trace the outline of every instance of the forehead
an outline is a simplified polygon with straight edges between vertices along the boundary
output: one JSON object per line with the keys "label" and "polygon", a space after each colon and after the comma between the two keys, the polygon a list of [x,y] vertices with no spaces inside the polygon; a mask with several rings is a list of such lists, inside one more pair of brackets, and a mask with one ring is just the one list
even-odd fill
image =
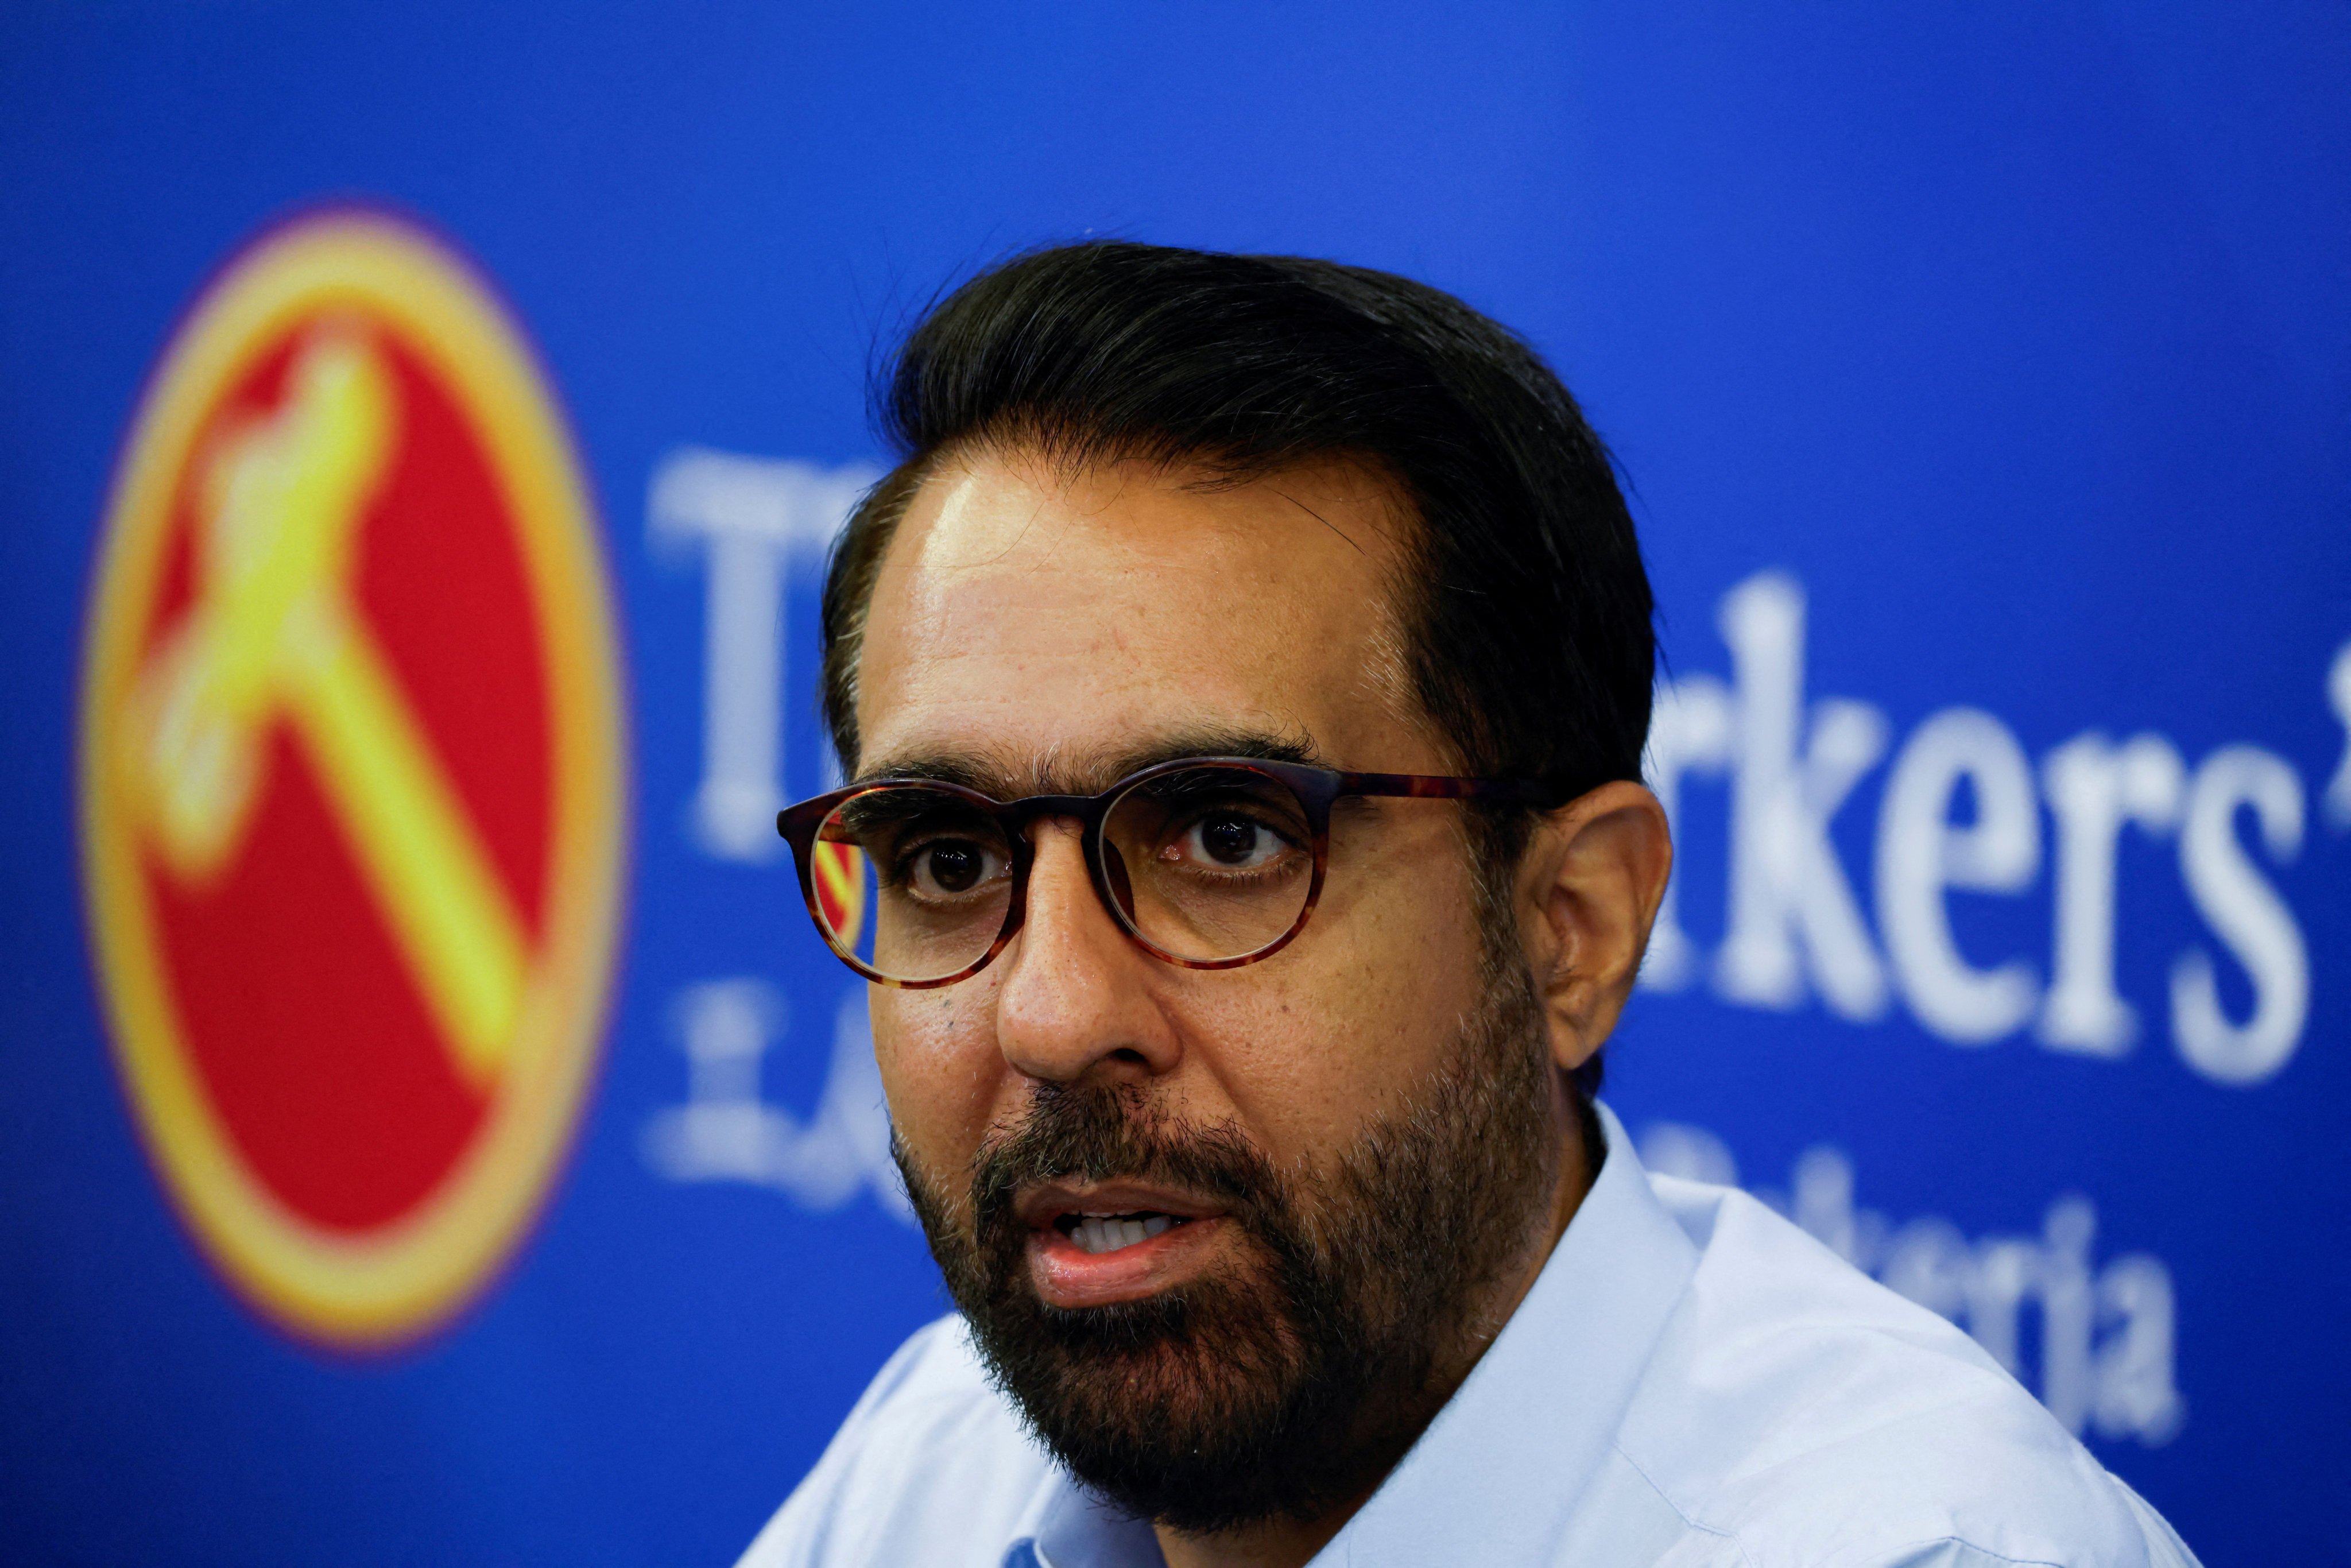
{"label": "forehead", "polygon": [[863,775],[951,759],[1011,790],[1102,788],[1107,771],[1167,740],[1195,735],[1257,736],[1290,742],[1343,767],[1394,768],[1414,726],[1390,592],[1411,523],[1391,482],[1368,466],[1336,461],[1290,468],[1239,485],[1207,486],[1200,476],[1129,461],[1071,471],[1022,454],[979,453],[942,466],[917,492],[884,557],[869,608],[857,686]]}

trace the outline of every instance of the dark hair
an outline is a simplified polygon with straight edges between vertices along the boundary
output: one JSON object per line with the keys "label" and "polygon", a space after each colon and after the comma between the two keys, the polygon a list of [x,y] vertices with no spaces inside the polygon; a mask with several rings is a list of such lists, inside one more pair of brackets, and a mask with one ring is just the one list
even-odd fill
{"label": "dark hair", "polygon": [[[1419,526],[1395,604],[1417,696],[1465,773],[1555,779],[1580,790],[1639,776],[1654,678],[1653,601],[1633,526],[1607,454],[1560,379],[1520,337],[1442,291],[1394,275],[1308,258],[1231,255],[1102,241],[1031,251],[971,279],[939,301],[913,329],[875,388],[876,422],[902,461],[858,506],[835,547],[824,589],[821,706],[845,768],[857,759],[856,672],[866,607],[892,534],[913,497],[941,455],[977,447],[1027,448],[1071,465],[1124,457],[1199,468],[1237,483],[1309,458],[1351,456],[1382,469],[1417,511]],[[1526,826],[1523,811],[1481,821],[1481,883],[1515,863]]]}

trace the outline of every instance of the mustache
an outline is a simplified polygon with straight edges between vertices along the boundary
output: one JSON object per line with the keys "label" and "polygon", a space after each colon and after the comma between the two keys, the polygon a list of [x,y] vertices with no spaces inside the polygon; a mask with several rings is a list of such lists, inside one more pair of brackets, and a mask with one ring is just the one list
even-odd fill
{"label": "mustache", "polygon": [[1070,1085],[1041,1083],[1035,1087],[1029,1110],[1016,1127],[984,1140],[973,1161],[971,1214],[983,1237],[1019,1231],[1013,1207],[1021,1189],[1052,1180],[1132,1180],[1178,1189],[1214,1200],[1245,1226],[1289,1207],[1289,1185],[1264,1153],[1232,1124],[1193,1124],[1169,1114],[1155,1097],[1132,1085]]}

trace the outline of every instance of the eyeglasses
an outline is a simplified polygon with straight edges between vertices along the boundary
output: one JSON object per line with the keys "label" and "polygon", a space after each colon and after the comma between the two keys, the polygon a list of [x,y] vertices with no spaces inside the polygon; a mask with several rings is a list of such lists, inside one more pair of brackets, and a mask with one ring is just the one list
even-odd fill
{"label": "eyeglasses", "polygon": [[1489,800],[1554,808],[1573,796],[1553,783],[1344,772],[1284,762],[1230,758],[1174,759],[1130,775],[1097,796],[1038,795],[1005,803],[954,783],[882,779],[820,795],[779,812],[777,826],[793,850],[806,906],[825,943],[851,968],[878,985],[912,989],[943,987],[976,975],[1001,952],[1022,925],[1034,850],[1025,830],[1038,817],[1073,818],[1082,825],[1082,852],[1095,893],[1121,929],[1149,955],[1183,968],[1222,969],[1249,965],[1276,954],[1302,930],[1325,884],[1331,806],[1347,796]]}

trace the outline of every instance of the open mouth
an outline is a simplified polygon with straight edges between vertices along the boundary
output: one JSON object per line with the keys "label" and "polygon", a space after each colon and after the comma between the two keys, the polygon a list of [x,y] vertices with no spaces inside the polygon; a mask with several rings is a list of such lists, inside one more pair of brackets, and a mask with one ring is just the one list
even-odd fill
{"label": "open mouth", "polygon": [[1137,1181],[1095,1183],[1048,1182],[1024,1195],[1017,1208],[1029,1228],[1028,1254],[1031,1278],[1041,1298],[1051,1306],[1073,1310],[1138,1300],[1181,1284],[1214,1264],[1229,1228],[1226,1212],[1212,1201],[1198,1201],[1182,1189]]}
{"label": "open mouth", "polygon": [[1190,1222],[1187,1218],[1150,1210],[1122,1212],[1068,1212],[1054,1219],[1053,1226],[1087,1254],[1104,1254],[1135,1246]]}

